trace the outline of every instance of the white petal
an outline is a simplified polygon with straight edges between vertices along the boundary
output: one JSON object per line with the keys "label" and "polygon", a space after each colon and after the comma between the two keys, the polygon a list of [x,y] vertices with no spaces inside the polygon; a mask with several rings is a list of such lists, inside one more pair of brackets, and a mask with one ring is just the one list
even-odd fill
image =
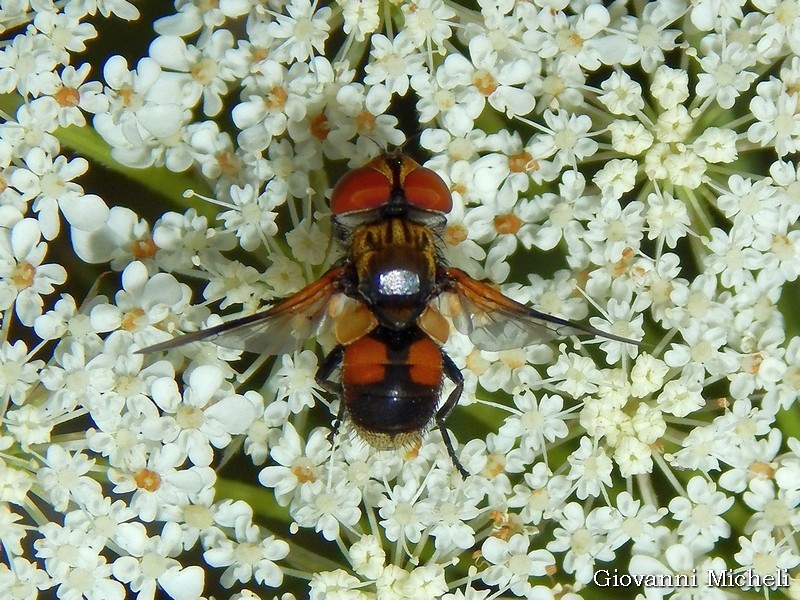
{"label": "white petal", "polygon": [[107,262],[111,259],[114,252],[118,247],[116,236],[107,228],[103,227],[95,231],[90,232],[74,228],[71,232],[72,245],[75,252],[78,257],[85,262],[92,264],[97,264]]}
{"label": "white petal", "polygon": [[141,261],[134,261],[125,268],[122,274],[122,286],[124,290],[135,293],[141,290],[148,281],[148,272],[146,267]]}
{"label": "white petal", "polygon": [[140,109],[137,113],[137,119],[138,123],[154,136],[158,138],[165,138],[170,137],[175,134],[180,130],[183,111],[177,104],[147,104]]}
{"label": "white petal", "polygon": [[225,398],[205,411],[207,418],[212,418],[223,424],[227,432],[233,435],[237,435],[245,432],[255,420],[258,416],[254,406],[244,396],[236,395]]}
{"label": "white petal", "polygon": [[85,231],[97,231],[107,222],[109,213],[109,208],[99,196],[92,194],[88,194],[83,196],[68,196],[61,199],[59,203],[61,209],[66,219],[72,227]]}
{"label": "white petal", "polygon": [[163,576],[158,579],[159,584],[164,591],[172,598],[176,600],[193,600],[199,598],[202,593],[204,585],[204,572],[202,568],[198,566],[190,566],[177,571],[170,569]]}
{"label": "white petal", "polygon": [[149,55],[163,67],[177,71],[188,72],[191,67],[187,59],[187,50],[186,43],[179,37],[172,35],[162,35],[157,37],[151,44],[149,50]]}

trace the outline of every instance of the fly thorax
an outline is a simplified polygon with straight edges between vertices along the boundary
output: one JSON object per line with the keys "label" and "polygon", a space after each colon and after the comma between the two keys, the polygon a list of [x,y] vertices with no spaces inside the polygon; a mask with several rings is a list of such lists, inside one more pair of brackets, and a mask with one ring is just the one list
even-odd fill
{"label": "fly thorax", "polygon": [[354,233],[351,259],[356,268],[359,292],[382,324],[393,329],[403,329],[414,323],[424,309],[431,295],[435,280],[436,245],[430,228],[402,219],[389,219],[382,222],[363,226]]}

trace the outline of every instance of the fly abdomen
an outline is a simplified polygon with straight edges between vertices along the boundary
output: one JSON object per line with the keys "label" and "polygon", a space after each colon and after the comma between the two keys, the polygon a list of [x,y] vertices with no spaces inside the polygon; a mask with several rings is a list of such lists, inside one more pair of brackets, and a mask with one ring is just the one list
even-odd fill
{"label": "fly abdomen", "polygon": [[371,445],[379,449],[394,448],[415,442],[434,417],[441,391],[443,367],[441,349],[418,329],[398,333],[383,328],[379,329],[347,346],[344,351],[342,389],[346,411],[358,434]]}

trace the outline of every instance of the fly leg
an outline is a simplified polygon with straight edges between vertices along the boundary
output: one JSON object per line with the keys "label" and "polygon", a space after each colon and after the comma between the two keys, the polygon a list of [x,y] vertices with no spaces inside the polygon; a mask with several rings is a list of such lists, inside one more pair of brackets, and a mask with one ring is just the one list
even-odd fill
{"label": "fly leg", "polygon": [[447,451],[455,467],[465,480],[469,474],[460,462],[456,453],[449,435],[445,426],[445,422],[447,418],[457,404],[462,394],[464,385],[464,380],[463,375],[457,366],[448,355],[442,352],[443,366],[443,371],[445,375],[455,383],[455,387],[449,395],[447,399],[437,412],[435,418],[437,426],[441,434]]}
{"label": "fly leg", "polygon": [[338,345],[323,359],[315,375],[316,382],[326,391],[338,397],[339,401],[339,406],[337,415],[333,422],[331,431],[328,436],[328,440],[332,446],[336,435],[345,415],[345,405],[342,395],[342,387],[340,383],[330,379],[334,371],[342,364],[344,353],[344,346]]}

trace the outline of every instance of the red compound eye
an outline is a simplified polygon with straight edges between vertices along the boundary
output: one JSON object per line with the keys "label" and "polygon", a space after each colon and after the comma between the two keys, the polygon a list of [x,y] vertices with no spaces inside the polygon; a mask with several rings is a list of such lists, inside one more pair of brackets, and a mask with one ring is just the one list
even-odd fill
{"label": "red compound eye", "polygon": [[391,195],[391,182],[385,173],[374,168],[368,166],[351,170],[340,178],[333,190],[331,197],[331,210],[334,215],[338,215],[350,212],[377,208],[388,202]]}
{"label": "red compound eye", "polygon": [[403,188],[407,201],[418,208],[446,213],[452,209],[452,198],[449,188],[442,178],[433,171],[424,167],[418,167],[406,173],[403,183]]}

